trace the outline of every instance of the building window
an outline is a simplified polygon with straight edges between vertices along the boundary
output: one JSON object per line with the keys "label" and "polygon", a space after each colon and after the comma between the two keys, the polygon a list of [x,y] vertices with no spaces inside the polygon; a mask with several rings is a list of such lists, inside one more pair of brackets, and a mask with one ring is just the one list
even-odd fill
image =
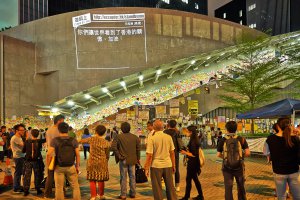
{"label": "building window", "polygon": [[182,0],[182,2],[186,3],[187,4],[188,4],[188,0]]}
{"label": "building window", "polygon": [[226,16],[226,13],[223,13],[223,17],[225,20]]}
{"label": "building window", "polygon": [[170,4],[170,0],[164,0],[162,1],[168,4]]}
{"label": "building window", "polygon": [[243,21],[241,20],[240,19],[240,24],[243,25]]}
{"label": "building window", "polygon": [[199,4],[197,3],[195,3],[195,9],[199,10],[197,9],[199,9]]}
{"label": "building window", "polygon": [[243,15],[243,11],[241,9],[239,12],[239,17],[242,17]]}
{"label": "building window", "polygon": [[248,11],[250,11],[256,8],[256,4],[254,4],[256,3],[252,4],[248,7]]}

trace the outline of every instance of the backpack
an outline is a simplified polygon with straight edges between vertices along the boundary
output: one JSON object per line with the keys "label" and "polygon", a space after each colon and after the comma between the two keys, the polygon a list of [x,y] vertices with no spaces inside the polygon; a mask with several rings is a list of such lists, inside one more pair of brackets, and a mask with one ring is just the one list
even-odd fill
{"label": "backpack", "polygon": [[175,152],[179,152],[182,149],[183,145],[181,138],[177,138],[180,136],[178,136],[178,132],[176,130],[170,129],[168,129],[163,132],[171,136],[172,138],[173,143],[175,148]]}
{"label": "backpack", "polygon": [[242,154],[242,145],[240,141],[239,140],[237,135],[233,135],[235,136],[225,136],[225,140],[223,148],[224,153],[223,154],[223,166],[228,169],[234,170],[238,170],[242,168],[243,155]]}
{"label": "backpack", "polygon": [[57,164],[61,167],[69,167],[73,165],[75,161],[75,149],[73,145],[73,139],[75,138],[71,138],[63,139],[59,137],[57,137],[58,141],[58,146],[57,151],[58,151],[56,155],[57,160]]}

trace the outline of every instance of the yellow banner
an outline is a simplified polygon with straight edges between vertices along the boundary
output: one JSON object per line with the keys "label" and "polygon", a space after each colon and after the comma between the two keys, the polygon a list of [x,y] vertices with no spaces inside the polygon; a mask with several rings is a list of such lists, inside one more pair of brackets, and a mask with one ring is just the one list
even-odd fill
{"label": "yellow banner", "polygon": [[191,115],[197,115],[198,113],[198,100],[189,100],[188,103],[188,113]]}

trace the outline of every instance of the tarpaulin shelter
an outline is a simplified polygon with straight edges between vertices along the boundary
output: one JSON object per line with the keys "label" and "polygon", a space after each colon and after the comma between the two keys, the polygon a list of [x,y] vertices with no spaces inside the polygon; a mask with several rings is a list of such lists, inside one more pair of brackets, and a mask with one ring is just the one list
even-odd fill
{"label": "tarpaulin shelter", "polygon": [[274,103],[255,109],[251,111],[236,115],[238,119],[250,119],[263,118],[265,119],[270,118],[289,117],[287,116],[292,117],[292,122],[294,122],[295,117],[296,113],[300,111],[300,100],[292,99],[283,99],[285,100],[278,101]]}

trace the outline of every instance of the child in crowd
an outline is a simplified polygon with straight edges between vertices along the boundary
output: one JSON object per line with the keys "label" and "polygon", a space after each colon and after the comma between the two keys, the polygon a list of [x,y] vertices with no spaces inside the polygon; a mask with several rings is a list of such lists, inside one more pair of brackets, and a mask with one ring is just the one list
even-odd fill
{"label": "child in crowd", "polygon": [[43,179],[43,175],[44,167],[43,158],[41,154],[42,146],[42,144],[46,142],[46,140],[44,139],[37,139],[39,136],[39,130],[35,129],[34,128],[31,132],[32,137],[31,138],[26,140],[24,145],[23,152],[26,153],[25,158],[25,162],[24,187],[24,196],[25,196],[29,195],[29,191],[30,187],[32,170],[33,168],[34,174],[34,179],[35,187],[37,192],[37,196],[42,194],[41,187],[41,182]]}

